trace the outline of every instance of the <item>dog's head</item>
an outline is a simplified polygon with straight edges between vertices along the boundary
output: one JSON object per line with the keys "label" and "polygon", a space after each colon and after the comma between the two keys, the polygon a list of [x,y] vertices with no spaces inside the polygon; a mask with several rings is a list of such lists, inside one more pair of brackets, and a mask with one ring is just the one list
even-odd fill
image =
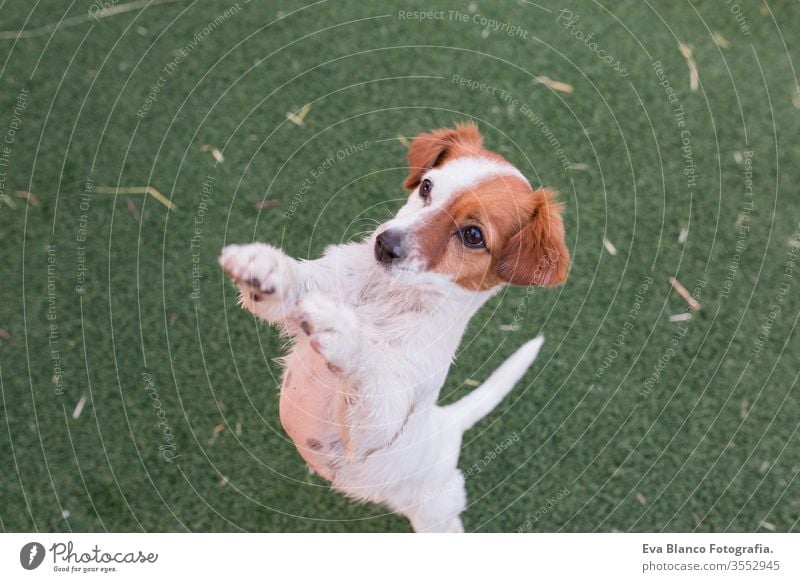
{"label": "dog's head", "polygon": [[544,189],[533,190],[523,175],[502,157],[483,148],[483,140],[475,124],[462,124],[453,129],[442,129],[418,135],[412,142],[408,155],[410,171],[403,185],[411,191],[408,200],[395,217],[377,230],[375,237],[375,258],[391,275],[411,279],[429,273],[442,275],[461,287],[474,291],[487,290],[503,284],[550,286],[563,283],[570,265],[560,206],[555,200],[555,192]]}

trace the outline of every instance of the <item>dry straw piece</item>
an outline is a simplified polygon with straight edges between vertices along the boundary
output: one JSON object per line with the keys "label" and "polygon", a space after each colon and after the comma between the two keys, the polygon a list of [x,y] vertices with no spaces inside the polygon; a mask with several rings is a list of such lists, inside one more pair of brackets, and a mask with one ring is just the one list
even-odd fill
{"label": "dry straw piece", "polygon": [[287,112],[287,119],[298,126],[303,126],[305,118],[309,112],[311,108],[310,102],[301,107],[301,109],[294,113],[290,112]]}
{"label": "dry straw piece", "polygon": [[730,48],[731,44],[720,32],[715,32],[712,37],[716,45],[721,48],[725,49]]}
{"label": "dry straw piece", "polygon": [[224,163],[224,157],[221,151],[217,148],[208,144],[204,144],[201,149],[202,151],[207,152],[211,152],[212,156],[217,163]]}
{"label": "dry straw piece", "polygon": [[17,197],[27,200],[31,205],[35,206],[39,206],[39,200],[35,195],[30,192],[26,191],[17,191],[16,194]]}
{"label": "dry straw piece", "polygon": [[500,331],[509,332],[513,332],[518,331],[519,327],[518,325],[514,324],[503,324],[499,326]]}
{"label": "dry straw piece", "polygon": [[687,289],[674,277],[670,275],[669,282],[679,295],[683,298],[693,311],[698,311],[702,308],[698,301],[694,299]]}
{"label": "dry straw piece", "polygon": [[147,185],[149,186],[137,187],[96,187],[94,191],[101,194],[143,194],[150,195],[167,208],[172,211],[176,210],[176,205],[154,187]]}
{"label": "dry straw piece", "polygon": [[255,209],[261,209],[274,207],[279,205],[280,201],[276,199],[268,199],[254,204]]}
{"label": "dry straw piece", "polygon": [[0,39],[19,39],[36,37],[46,35],[58,29],[62,29],[87,23],[114,16],[139,9],[143,9],[162,4],[172,3],[186,0],[139,0],[131,2],[106,7],[89,14],[65,18],[57,22],[34,28],[28,30],[12,31],[0,31]]}
{"label": "dry straw piece", "polygon": [[563,92],[568,94],[573,92],[573,86],[569,84],[553,80],[546,76],[538,76],[534,78],[540,83],[544,85],[553,90]]}
{"label": "dry straw piece", "polygon": [[141,218],[141,215],[138,209],[132,199],[128,198],[126,200],[127,207],[129,211],[138,222]]}
{"label": "dry straw piece", "polygon": [[87,396],[82,396],[77,403],[72,415],[73,419],[78,419],[81,415],[87,401]]}
{"label": "dry straw piece", "polygon": [[681,53],[686,60],[689,68],[690,78],[690,88],[692,92],[696,92],[699,87],[699,74],[697,66],[693,56],[692,50],[686,43],[679,43],[679,49]]}
{"label": "dry straw piece", "polygon": [[692,313],[682,313],[680,314],[674,314],[669,317],[669,321],[674,323],[675,322],[689,321],[692,317]]}

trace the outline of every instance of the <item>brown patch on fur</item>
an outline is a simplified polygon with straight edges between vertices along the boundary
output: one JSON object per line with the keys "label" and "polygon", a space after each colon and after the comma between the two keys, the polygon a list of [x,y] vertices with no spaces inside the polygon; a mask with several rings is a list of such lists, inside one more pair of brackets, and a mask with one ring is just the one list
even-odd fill
{"label": "brown patch on fur", "polygon": [[417,135],[410,146],[408,154],[409,173],[404,182],[405,189],[413,190],[418,186],[424,173],[448,160],[467,155],[478,155],[485,152],[482,147],[483,139],[476,125],[471,122],[457,124],[455,129],[444,128]]}
{"label": "brown patch on fur", "polygon": [[318,440],[314,438],[308,438],[306,442],[307,446],[312,450],[314,451],[318,451],[322,449],[323,447],[322,443]]}
{"label": "brown patch on fur", "polygon": [[561,216],[563,205],[555,201],[556,194],[553,190],[540,189],[534,192],[535,206],[527,224],[507,242],[497,268],[497,272],[500,277],[511,284],[520,285],[551,286],[561,284],[566,278],[570,262],[569,252],[566,246],[563,221]]}
{"label": "brown patch on fur", "polygon": [[418,240],[420,254],[427,260],[428,268],[440,272],[436,268],[446,254],[449,246],[457,234],[459,228],[458,219],[453,213],[450,206],[438,211],[413,232],[414,238]]}

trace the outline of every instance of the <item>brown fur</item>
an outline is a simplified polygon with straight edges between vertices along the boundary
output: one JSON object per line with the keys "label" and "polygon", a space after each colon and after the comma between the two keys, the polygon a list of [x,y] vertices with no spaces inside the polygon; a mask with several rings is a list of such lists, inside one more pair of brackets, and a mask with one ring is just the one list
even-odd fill
{"label": "brown fur", "polygon": [[565,243],[565,234],[562,216],[563,205],[554,201],[556,194],[553,190],[539,189],[532,193],[535,200],[534,209],[527,224],[506,243],[503,254],[499,261],[497,271],[501,278],[514,285],[554,286],[563,283],[566,278],[570,262],[569,252]]}
{"label": "brown fur", "polygon": [[475,155],[484,151],[482,147],[483,139],[474,123],[457,124],[455,129],[445,128],[417,135],[410,146],[408,154],[409,173],[403,185],[408,189],[414,189],[419,185],[423,174],[429,170],[441,164],[446,160],[465,155]]}

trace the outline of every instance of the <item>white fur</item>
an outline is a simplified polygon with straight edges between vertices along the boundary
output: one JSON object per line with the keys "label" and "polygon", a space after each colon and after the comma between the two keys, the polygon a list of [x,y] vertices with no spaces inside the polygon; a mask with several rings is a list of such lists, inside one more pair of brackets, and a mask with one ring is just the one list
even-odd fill
{"label": "white fur", "polygon": [[[466,506],[464,479],[457,466],[463,432],[492,410],[519,380],[536,357],[544,339],[540,337],[522,346],[482,385],[458,403],[440,408],[436,402],[453,358],[470,318],[496,290],[471,293],[441,275],[394,268],[390,273],[373,258],[374,235],[362,243],[329,247],[322,258],[307,263],[291,259],[278,249],[260,243],[225,247],[219,260],[224,270],[240,285],[242,305],[257,316],[278,326],[293,339],[291,351],[285,360],[288,372],[302,378],[324,378],[335,388],[336,400],[331,410],[345,418],[347,435],[342,437],[343,446],[321,452],[331,468],[332,486],[353,498],[380,503],[408,517],[415,531],[463,531],[459,515]],[[500,165],[483,159],[477,164],[457,167],[457,161],[444,167],[460,169],[451,180],[475,180]],[[329,370],[320,369],[321,355]],[[435,170],[439,184],[444,171]],[[302,454],[304,443],[296,443]]]}

